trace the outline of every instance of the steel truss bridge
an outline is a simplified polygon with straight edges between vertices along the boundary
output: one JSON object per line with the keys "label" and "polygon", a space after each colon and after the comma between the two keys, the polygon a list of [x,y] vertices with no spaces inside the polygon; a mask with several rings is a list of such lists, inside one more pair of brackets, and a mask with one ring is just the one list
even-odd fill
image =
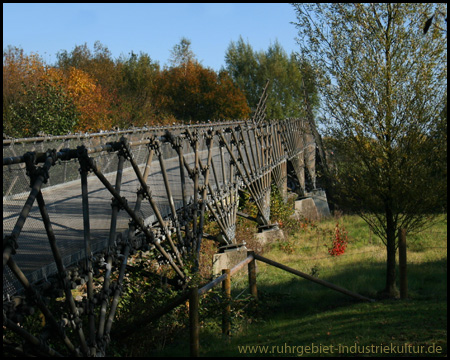
{"label": "steel truss bridge", "polygon": [[[184,269],[198,261],[206,216],[215,221],[220,229],[220,235],[215,238],[219,246],[237,246],[235,236],[240,191],[247,192],[257,207],[259,226],[270,226],[270,201],[271,185],[275,184],[281,193],[286,196],[289,168],[298,182],[300,191],[305,191],[305,173],[314,185],[316,144],[308,121],[300,119],[269,121],[238,121],[181,126],[146,128],[82,135],[54,136],[3,141],[3,326],[15,335],[10,339],[4,337],[4,352],[35,355],[105,356],[114,318],[122,291],[125,272],[131,267],[126,261],[138,251],[160,264],[166,264],[173,269],[172,283],[184,288],[190,282]],[[36,333],[36,329],[25,327],[25,318],[34,312],[36,307],[43,315],[46,324]],[[81,284],[86,286],[88,294],[80,299],[72,295],[72,289]],[[62,299],[60,308],[47,305],[56,298]],[[102,276],[101,286],[94,286],[94,279],[100,272]]]}

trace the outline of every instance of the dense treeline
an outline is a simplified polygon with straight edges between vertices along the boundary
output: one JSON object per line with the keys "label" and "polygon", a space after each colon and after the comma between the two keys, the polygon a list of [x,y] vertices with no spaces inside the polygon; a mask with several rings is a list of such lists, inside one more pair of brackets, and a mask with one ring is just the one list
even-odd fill
{"label": "dense treeline", "polygon": [[[305,65],[296,61],[294,55],[288,56],[277,42],[265,52],[255,52],[240,39],[237,45],[232,42],[226,55],[227,67],[217,72],[200,64],[191,49],[189,39],[182,38],[179,44],[175,45],[171,53],[170,66],[162,67],[146,53],[134,53],[114,59],[106,46],[97,41],[92,51],[86,44],[77,46],[71,51],[64,50],[58,53],[56,63],[51,65],[45,63],[38,54],[25,54],[22,49],[10,46],[3,52],[3,118],[4,134],[13,137],[29,137],[41,133],[60,135],[72,132],[90,132],[110,129],[114,127],[127,128],[132,126],[159,125],[177,122],[199,122],[249,118],[257,103],[266,79],[271,79],[273,84],[266,111],[270,117],[283,117],[300,115],[302,104],[301,72],[305,70]],[[248,53],[235,53],[245,46]],[[309,91],[315,94],[313,85],[309,85]]]}

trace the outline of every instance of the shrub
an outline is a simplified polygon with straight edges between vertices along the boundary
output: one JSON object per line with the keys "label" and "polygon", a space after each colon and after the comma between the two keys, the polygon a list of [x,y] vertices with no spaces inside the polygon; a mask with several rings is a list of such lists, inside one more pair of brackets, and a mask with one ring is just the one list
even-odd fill
{"label": "shrub", "polygon": [[348,233],[343,225],[340,229],[339,224],[338,222],[335,227],[333,243],[331,248],[328,248],[328,253],[332,256],[337,256],[341,255],[345,252],[348,242]]}

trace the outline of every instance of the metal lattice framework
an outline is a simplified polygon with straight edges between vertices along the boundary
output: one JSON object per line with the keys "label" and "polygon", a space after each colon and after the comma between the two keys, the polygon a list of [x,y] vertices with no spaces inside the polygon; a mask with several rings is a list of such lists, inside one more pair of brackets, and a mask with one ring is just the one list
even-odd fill
{"label": "metal lattice framework", "polygon": [[[105,354],[114,318],[122,291],[125,272],[131,267],[126,261],[138,250],[155,259],[158,264],[168,264],[173,270],[172,284],[182,287],[189,283],[185,270],[188,264],[198,263],[206,212],[217,222],[222,235],[215,239],[221,245],[235,245],[236,218],[239,201],[238,191],[247,191],[256,204],[261,225],[270,225],[270,194],[272,181],[286,195],[287,162],[291,163],[303,191],[305,187],[305,167],[314,180],[315,143],[307,122],[301,119],[266,121],[262,115],[252,121],[239,121],[197,125],[138,129],[87,135],[58,136],[4,141],[3,157],[3,309],[4,326],[19,336],[22,341],[4,339],[4,349],[21,354],[93,356]],[[36,307],[42,312],[46,324],[35,334],[25,326],[25,317]],[[71,290],[81,283],[86,285],[87,295],[81,299],[74,296]],[[100,286],[94,285],[99,273],[103,275]]]}

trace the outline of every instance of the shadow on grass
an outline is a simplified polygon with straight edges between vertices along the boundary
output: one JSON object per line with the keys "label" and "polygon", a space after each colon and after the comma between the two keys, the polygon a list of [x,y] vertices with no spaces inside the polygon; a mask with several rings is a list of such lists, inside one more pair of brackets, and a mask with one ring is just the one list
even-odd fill
{"label": "shadow on grass", "polygon": [[[345,306],[359,301],[348,296],[294,275],[288,274],[283,277],[284,281],[277,281],[277,284],[265,284],[270,279],[270,275],[264,275],[264,278],[258,279],[258,290],[263,297],[266,305],[282,313],[295,311],[301,314],[315,313],[340,306]],[[354,292],[373,299],[381,300],[378,294],[385,286],[386,264],[382,262],[372,262],[368,263],[360,261],[346,266],[334,275],[321,277],[319,278]],[[447,263],[446,259],[408,265],[408,298],[416,300],[424,299],[435,300],[447,300]],[[284,272],[279,269],[270,269],[270,274],[275,275]]]}
{"label": "shadow on grass", "polygon": [[[256,310],[249,307],[243,318],[234,320],[234,332],[232,338],[224,339],[220,332],[220,320],[203,319],[200,340],[200,355],[205,356],[300,356],[288,347],[315,345],[331,346],[335,353],[328,356],[353,356],[349,347],[356,345],[364,346],[370,353],[364,352],[363,356],[405,356],[403,345],[410,344],[410,355],[421,356],[444,356],[447,352],[446,259],[408,265],[409,300],[378,300],[374,303],[362,302],[328,288],[272,267],[261,272],[257,279],[259,300]],[[335,274],[319,278],[370,298],[376,298],[377,292],[385,286],[385,262],[359,262],[344,266]],[[157,351],[148,349],[140,352],[150,356],[189,356],[189,336],[188,329],[184,329],[174,341]],[[253,353],[242,353],[245,346],[268,346]],[[380,354],[381,345],[392,346],[396,349]],[[431,346],[440,347],[440,353],[425,353]],[[261,353],[265,349],[270,349],[272,353]],[[314,356],[326,356],[322,354],[308,354]],[[338,355],[340,345],[342,353]]]}
{"label": "shadow on grass", "polygon": [[[298,346],[309,346],[313,344],[334,350],[333,355],[347,356],[352,355],[350,347],[357,345],[364,348],[359,348],[359,352],[368,355],[382,355],[391,356],[406,351],[402,346],[409,344],[415,347],[409,349],[411,354],[415,351],[420,351],[423,356],[431,345],[440,352],[436,354],[441,356],[447,353],[446,336],[446,320],[442,313],[445,302],[412,301],[406,304],[396,301],[385,301],[375,304],[353,304],[316,314],[306,315],[300,318],[294,316],[290,318],[284,317],[280,319],[275,313],[271,318],[270,322],[249,328],[247,332],[233,339],[227,348],[218,353],[212,344],[203,344],[205,355],[215,356],[221,353],[226,353],[230,356],[243,355],[241,346],[260,346],[259,356],[263,355],[262,348],[268,349],[271,356],[294,356],[299,355]],[[381,354],[381,346],[389,346],[388,350]],[[310,355],[321,356],[326,355],[322,352]],[[392,343],[394,351],[390,348]],[[257,352],[252,356],[258,356]],[[425,354],[429,356],[434,354]]]}
{"label": "shadow on grass", "polygon": [[[217,340],[206,338],[203,344],[204,355],[209,356],[298,356],[303,354],[292,352],[296,346],[305,346],[313,344],[327,346],[335,352],[328,356],[351,356],[356,344],[360,346],[359,353],[368,356],[395,356],[399,355],[432,356],[442,356],[447,354],[446,295],[446,259],[418,264],[411,264],[409,268],[411,298],[407,300],[380,300],[374,303],[363,303],[345,295],[295,276],[275,285],[265,285],[262,278],[258,285],[260,321],[235,336],[226,347],[217,348]],[[323,279],[372,298],[374,289],[367,292],[367,288],[380,289],[384,285],[385,263],[356,263],[354,268],[345,270]],[[246,346],[259,346],[253,354],[241,352]],[[309,355],[318,356],[326,356],[323,352]]]}

